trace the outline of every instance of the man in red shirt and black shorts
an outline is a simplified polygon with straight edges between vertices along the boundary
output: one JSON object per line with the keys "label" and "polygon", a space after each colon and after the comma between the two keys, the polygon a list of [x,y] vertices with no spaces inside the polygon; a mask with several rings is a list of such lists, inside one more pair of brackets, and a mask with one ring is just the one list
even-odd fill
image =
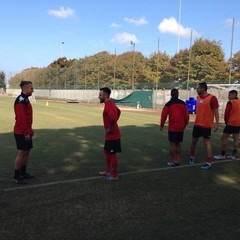
{"label": "man in red shirt and black shorts", "polygon": [[117,122],[120,116],[121,112],[117,106],[115,104],[110,98],[111,91],[108,87],[104,87],[100,89],[99,96],[100,102],[105,104],[105,106],[103,112],[103,119],[105,131],[105,143],[104,147],[105,163],[105,171],[103,172],[99,172],[99,176],[103,176],[109,181],[117,181],[118,179],[118,164],[117,153],[122,151],[121,150],[121,142],[120,138],[121,138],[119,127]]}
{"label": "man in red shirt and black shorts", "polygon": [[207,84],[204,82],[198,84],[197,89],[198,96],[196,106],[196,116],[192,136],[191,153],[189,163],[191,165],[195,164],[195,149],[199,138],[202,137],[207,150],[207,156],[206,163],[200,167],[205,170],[211,169],[212,155],[212,150],[210,138],[211,138],[211,130],[214,124],[214,117],[215,119],[215,125],[213,131],[217,131],[219,124],[219,113],[218,108],[219,106],[217,98],[213,95],[209,94],[207,91]]}
{"label": "man in red shirt and black shorts", "polygon": [[16,183],[25,183],[24,179],[34,178],[33,176],[26,172],[26,169],[28,161],[30,150],[33,146],[32,142],[32,138],[34,134],[32,127],[32,107],[29,98],[32,94],[34,92],[32,82],[30,81],[21,81],[20,85],[21,89],[21,93],[16,99],[14,105],[15,118],[14,133],[15,138],[18,151],[17,155],[15,159],[15,170],[13,180]]}
{"label": "man in red shirt and black shorts", "polygon": [[[226,125],[223,131],[222,137],[221,139],[222,145],[222,149],[221,154],[214,156],[214,158],[218,160],[227,159],[225,158],[235,160],[238,148],[239,141],[240,123],[240,99],[238,99],[238,92],[235,90],[231,90],[230,92],[229,90],[228,98],[229,100],[226,106],[224,117],[225,123]],[[227,155],[226,154],[227,145],[227,141],[229,137],[232,133],[233,141],[233,149],[231,154]]]}
{"label": "man in red shirt and black shorts", "polygon": [[189,115],[187,107],[185,102],[184,101],[179,99],[179,91],[176,89],[172,89],[171,92],[171,100],[166,103],[163,109],[161,114],[160,127],[160,131],[163,131],[163,128],[165,123],[167,119],[168,116],[169,118],[168,131],[168,136],[170,144],[170,161],[167,162],[167,165],[172,167],[177,166],[179,165],[181,152],[181,147],[180,143],[184,140],[183,139],[184,130],[187,125],[189,121]]}

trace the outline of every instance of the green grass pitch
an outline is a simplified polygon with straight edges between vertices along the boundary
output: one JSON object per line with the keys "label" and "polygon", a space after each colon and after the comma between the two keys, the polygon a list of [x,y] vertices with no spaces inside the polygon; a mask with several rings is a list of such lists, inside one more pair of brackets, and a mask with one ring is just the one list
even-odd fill
{"label": "green grass pitch", "polygon": [[[192,122],[186,129],[182,146],[181,168],[166,168],[165,164],[169,156],[169,147],[166,125],[163,133],[159,131],[159,117],[160,111],[131,110],[122,108],[122,114],[119,123],[122,135],[122,145],[123,151],[119,156],[119,166],[120,180],[115,183],[107,183],[101,178],[97,178],[97,172],[104,169],[103,151],[104,133],[102,118],[103,104],[95,105],[73,104],[49,101],[47,106],[46,101],[33,102],[35,135],[34,140],[34,147],[30,155],[29,166],[29,171],[36,176],[23,187],[16,185],[12,181],[16,151],[15,142],[12,131],[14,123],[13,104],[15,98],[7,97],[0,97],[0,207],[0,239],[49,240],[61,239],[76,240],[104,240],[108,239],[125,240],[134,240],[211,239],[239,239],[240,227],[239,216],[240,208],[239,204],[240,194],[240,161],[218,162],[210,171],[202,171],[198,165],[189,167],[187,165],[191,140]],[[212,142],[214,153],[219,153],[220,147],[220,138],[224,126],[222,124],[217,133],[213,133]],[[206,153],[202,140],[200,140],[196,152],[198,164],[204,162]],[[229,140],[229,150],[233,143]]]}

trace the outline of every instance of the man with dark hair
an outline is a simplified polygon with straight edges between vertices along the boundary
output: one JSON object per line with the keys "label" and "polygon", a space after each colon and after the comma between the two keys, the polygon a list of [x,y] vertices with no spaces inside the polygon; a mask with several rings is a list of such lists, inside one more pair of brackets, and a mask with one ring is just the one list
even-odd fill
{"label": "man with dark hair", "polygon": [[207,156],[206,163],[200,167],[205,170],[211,169],[212,155],[212,150],[210,138],[211,138],[211,129],[213,126],[215,116],[215,125],[213,131],[217,131],[219,124],[219,113],[218,108],[219,106],[217,98],[213,95],[209,94],[207,91],[207,84],[204,82],[198,84],[197,89],[196,88],[198,95],[196,105],[196,116],[192,134],[192,139],[191,150],[189,164],[195,164],[195,149],[198,141],[200,137],[203,137],[204,143],[206,147],[207,152]]}
{"label": "man with dark hair", "polygon": [[103,119],[105,131],[105,143],[104,147],[105,163],[105,171],[103,172],[99,172],[99,176],[103,176],[109,181],[117,181],[118,179],[118,164],[117,153],[122,151],[121,150],[121,142],[120,138],[121,138],[119,127],[117,122],[120,116],[121,112],[117,106],[115,104],[110,98],[111,91],[108,87],[104,87],[100,89],[99,96],[100,103],[104,103],[105,104],[103,112]]}
{"label": "man with dark hair", "polygon": [[168,136],[170,144],[170,161],[166,162],[168,166],[178,166],[180,161],[181,150],[181,146],[180,144],[183,140],[183,138],[184,130],[187,125],[189,121],[189,115],[187,107],[185,102],[179,99],[179,93],[177,89],[172,89],[171,92],[171,100],[167,102],[163,109],[161,114],[160,127],[160,131],[163,131],[163,128],[165,123],[167,119],[168,116],[169,118],[168,131]]}
{"label": "man with dark hair", "polygon": [[24,179],[31,178],[34,177],[25,171],[26,169],[28,161],[30,150],[33,146],[32,142],[32,138],[34,134],[32,127],[32,107],[29,98],[32,94],[34,92],[32,82],[30,81],[21,81],[20,85],[21,89],[21,93],[16,99],[14,105],[15,118],[14,133],[15,138],[18,151],[17,155],[15,159],[15,170],[13,179],[15,183],[25,183]]}
{"label": "man with dark hair", "polygon": [[[223,133],[221,139],[222,145],[222,149],[221,154],[214,156],[214,158],[218,160],[227,159],[225,158],[235,160],[239,142],[240,122],[240,101],[237,96],[238,96],[238,92],[235,90],[230,90],[228,96],[229,101],[226,105],[224,117],[225,123],[226,125],[223,131]],[[232,133],[233,141],[233,147],[232,154],[228,155],[226,155],[227,143],[228,138]]]}

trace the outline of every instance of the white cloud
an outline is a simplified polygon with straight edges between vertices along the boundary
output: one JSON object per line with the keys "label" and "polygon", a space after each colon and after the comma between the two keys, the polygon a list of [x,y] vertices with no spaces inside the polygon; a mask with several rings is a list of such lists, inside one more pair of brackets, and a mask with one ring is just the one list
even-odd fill
{"label": "white cloud", "polygon": [[111,42],[115,42],[123,44],[126,43],[130,43],[132,40],[134,43],[138,43],[139,41],[135,35],[133,34],[128,33],[126,32],[122,32],[124,33],[119,33],[114,36],[112,40],[111,38]]}
{"label": "white cloud", "polygon": [[111,28],[120,28],[122,26],[116,23],[112,23],[111,26]]}
{"label": "white cloud", "polygon": [[[232,27],[233,23],[233,19],[228,18],[228,19],[225,20],[225,24],[230,27]],[[240,22],[238,21],[234,21],[234,25],[236,26],[240,26]]]}
{"label": "white cloud", "polygon": [[139,19],[134,19],[125,17],[124,20],[125,21],[129,23],[134,25],[139,26],[143,25],[148,24],[148,21],[143,17],[142,17]]}
{"label": "white cloud", "polygon": [[[164,18],[160,23],[158,27],[159,31],[163,33],[169,33],[178,36],[178,30],[179,32],[179,36],[187,38],[191,36],[191,28],[185,27],[180,24],[180,26],[174,17],[170,17],[168,20],[168,18]],[[198,34],[195,30],[193,30],[193,34],[195,37],[199,36],[199,32]]]}
{"label": "white cloud", "polygon": [[61,6],[59,10],[49,10],[48,13],[49,15],[60,18],[64,18],[73,17],[75,15],[75,11],[72,9],[68,7],[66,8],[62,7]]}

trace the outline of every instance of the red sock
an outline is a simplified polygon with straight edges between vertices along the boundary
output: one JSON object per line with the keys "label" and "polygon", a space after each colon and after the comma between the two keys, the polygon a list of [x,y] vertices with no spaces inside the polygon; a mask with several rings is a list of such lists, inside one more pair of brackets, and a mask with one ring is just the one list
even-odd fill
{"label": "red sock", "polygon": [[118,160],[116,154],[111,154],[110,157],[111,155],[111,159],[112,171],[112,175],[113,177],[117,177],[118,175]]}
{"label": "red sock", "polygon": [[176,158],[175,160],[175,155],[171,155],[170,157],[170,161],[173,162],[175,162]]}
{"label": "red sock", "polygon": [[191,151],[191,157],[194,157],[195,156],[195,152],[193,151]]}
{"label": "red sock", "polygon": [[207,157],[207,163],[211,164],[212,160],[212,158],[211,157]]}
{"label": "red sock", "polygon": [[111,156],[107,150],[104,150],[105,160],[105,171],[106,173],[110,173],[110,166],[111,160]]}

